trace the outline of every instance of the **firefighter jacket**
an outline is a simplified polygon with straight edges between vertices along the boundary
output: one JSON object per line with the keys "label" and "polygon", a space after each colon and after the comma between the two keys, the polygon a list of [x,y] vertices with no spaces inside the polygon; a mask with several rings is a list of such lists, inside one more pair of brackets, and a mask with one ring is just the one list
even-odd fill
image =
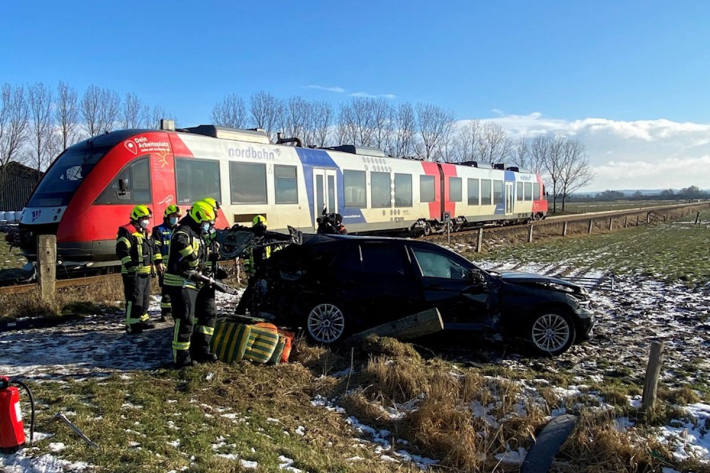
{"label": "firefighter jacket", "polygon": [[208,249],[207,244],[201,234],[199,226],[190,216],[186,216],[179,224],[178,228],[173,233],[169,247],[168,260],[164,281],[164,286],[182,287],[198,289],[200,285],[187,277],[190,271],[207,272],[208,268]]}
{"label": "firefighter jacket", "polygon": [[266,247],[254,248],[249,251],[248,257],[244,263],[246,272],[250,276],[254,275],[258,271],[262,269],[265,261],[270,258],[271,254],[271,248],[267,246]]}
{"label": "firefighter jacket", "polygon": [[170,243],[172,235],[174,229],[164,222],[164,223],[153,228],[151,238],[155,248],[155,253],[152,259],[156,262],[160,262],[167,261],[169,255]]}
{"label": "firefighter jacket", "polygon": [[153,247],[152,243],[146,234],[129,223],[118,228],[116,247],[116,253],[121,262],[121,274],[133,274],[150,275],[152,271],[153,251]]}

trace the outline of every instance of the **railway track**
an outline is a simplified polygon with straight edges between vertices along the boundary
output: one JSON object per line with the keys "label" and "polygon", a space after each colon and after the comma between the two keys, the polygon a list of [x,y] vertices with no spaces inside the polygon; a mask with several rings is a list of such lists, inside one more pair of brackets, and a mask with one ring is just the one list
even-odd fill
{"label": "railway track", "polygon": [[[549,217],[543,220],[523,224],[499,226],[494,225],[464,229],[450,234],[451,239],[464,239],[469,238],[481,228],[488,232],[499,234],[508,232],[525,231],[532,225],[538,227],[558,225],[565,222],[570,223],[579,223],[602,219],[615,218],[651,212],[669,212],[675,210],[687,208],[701,208],[710,206],[710,202],[701,202],[687,203],[658,206],[596,212],[556,216]],[[90,286],[99,282],[113,279],[120,280],[120,274],[114,273],[105,275],[87,276],[62,279],[58,279],[54,285],[58,289],[72,287]],[[0,286],[0,295],[23,294],[38,290],[38,285],[34,283],[22,283]],[[440,241],[447,238],[446,233],[421,237],[428,240]]]}

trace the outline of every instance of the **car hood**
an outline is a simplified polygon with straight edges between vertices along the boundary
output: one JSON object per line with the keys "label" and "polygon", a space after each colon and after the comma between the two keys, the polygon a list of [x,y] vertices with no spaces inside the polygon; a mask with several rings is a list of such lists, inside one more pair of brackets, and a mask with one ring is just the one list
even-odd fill
{"label": "car hood", "polygon": [[499,276],[503,281],[507,283],[528,285],[533,284],[542,285],[554,290],[560,290],[564,292],[583,293],[583,289],[579,286],[563,279],[531,273],[519,272],[502,272]]}

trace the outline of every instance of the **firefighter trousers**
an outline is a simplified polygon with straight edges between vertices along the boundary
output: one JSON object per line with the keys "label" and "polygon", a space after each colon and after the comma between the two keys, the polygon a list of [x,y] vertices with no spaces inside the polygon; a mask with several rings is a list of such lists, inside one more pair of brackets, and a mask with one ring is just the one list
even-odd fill
{"label": "firefighter trousers", "polygon": [[124,294],[126,304],[125,309],[125,322],[127,331],[131,332],[131,327],[135,324],[146,322],[149,318],[147,313],[150,293],[150,279],[149,275],[134,274],[122,274]]}
{"label": "firefighter trousers", "polygon": [[170,297],[170,292],[169,288],[164,285],[163,278],[163,274],[159,274],[159,285],[161,288],[161,317],[168,317],[172,315],[172,309]]}
{"label": "firefighter trousers", "polygon": [[169,292],[172,308],[172,313],[175,323],[172,345],[174,362],[180,365],[191,359],[199,361],[206,358],[210,353],[209,343],[213,335],[216,317],[215,289],[206,285],[198,290],[187,287],[170,287]]}

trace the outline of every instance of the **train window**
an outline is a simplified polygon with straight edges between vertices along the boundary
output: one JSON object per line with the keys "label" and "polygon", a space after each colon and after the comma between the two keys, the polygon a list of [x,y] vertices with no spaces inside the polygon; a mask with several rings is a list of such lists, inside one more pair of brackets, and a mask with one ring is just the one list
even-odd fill
{"label": "train window", "polygon": [[480,205],[479,192],[479,179],[472,179],[468,178],[467,181],[468,205]]}
{"label": "train window", "polygon": [[142,157],[128,163],[110,183],[97,199],[95,204],[146,204],[152,201],[151,194],[149,161],[148,157]]}
{"label": "train window", "polygon": [[211,197],[220,201],[220,179],[219,162],[215,160],[211,160],[192,158],[182,158],[176,157],[175,162],[176,186],[177,198],[178,204],[190,204],[206,197]]}
{"label": "train window", "polygon": [[453,202],[462,202],[462,179],[458,177],[449,177],[449,200]]}
{"label": "train window", "polygon": [[491,180],[481,180],[481,205],[488,205],[492,204],[491,195],[491,191],[492,189],[491,184]]}
{"label": "train window", "polygon": [[520,201],[524,200],[524,193],[523,191],[524,187],[524,183],[522,182],[517,182],[516,185],[516,201]]}
{"label": "train window", "polygon": [[390,173],[386,172],[371,172],[371,208],[386,208],[391,206],[391,180]]}
{"label": "train window", "polygon": [[267,204],[266,179],[266,168],[265,164],[257,163],[252,163],[230,162],[230,198],[232,204]]}
{"label": "train window", "polygon": [[420,177],[420,202],[424,203],[429,202],[435,202],[435,185],[434,176],[422,175]]}
{"label": "train window", "polygon": [[540,184],[538,183],[534,183],[533,186],[533,199],[535,200],[540,199]]}
{"label": "train window", "polygon": [[280,165],[274,165],[275,204],[298,204],[297,176],[297,170],[296,166]]}
{"label": "train window", "polygon": [[395,207],[412,207],[412,176],[408,174],[402,174],[396,173],[395,176],[394,186],[395,190]]}
{"label": "train window", "polygon": [[498,204],[498,203],[502,203],[504,202],[503,195],[503,181],[498,180],[494,180],[493,183],[493,203]]}
{"label": "train window", "polygon": [[363,208],[367,206],[366,197],[366,175],[364,171],[344,170],[343,172],[344,190],[344,206],[354,208]]}
{"label": "train window", "polygon": [[532,200],[533,194],[533,184],[529,182],[525,184],[525,200]]}

